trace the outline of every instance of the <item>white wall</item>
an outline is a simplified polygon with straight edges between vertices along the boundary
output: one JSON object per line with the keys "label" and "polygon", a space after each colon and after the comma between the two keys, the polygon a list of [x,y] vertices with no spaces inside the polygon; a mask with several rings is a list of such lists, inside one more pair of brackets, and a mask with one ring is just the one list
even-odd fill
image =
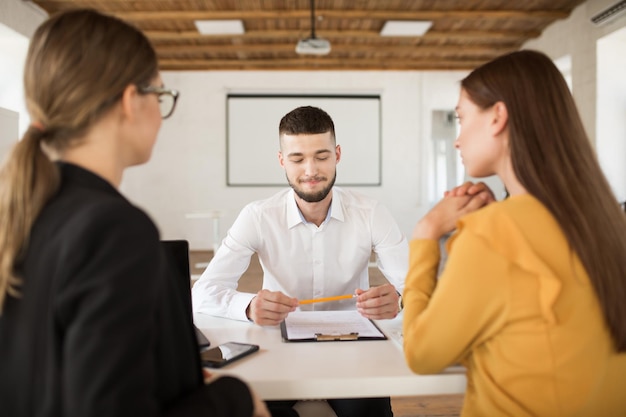
{"label": "white wall", "polygon": [[0,164],[4,161],[13,145],[16,143],[18,135],[18,114],[17,112],[0,107]]}
{"label": "white wall", "polygon": [[622,202],[626,201],[626,80],[624,76],[626,67],[626,27],[598,40],[597,53],[598,60],[597,73],[597,114],[596,147],[599,161],[607,177],[618,200]]}
{"label": "white wall", "polygon": [[[221,237],[232,223],[240,209],[249,201],[271,195],[279,188],[230,188],[225,186],[225,97],[228,91],[244,92],[337,93],[380,92],[382,98],[383,182],[381,187],[358,187],[361,191],[384,202],[390,209],[405,234],[409,235],[416,220],[429,208],[428,189],[432,187],[434,167],[430,134],[431,111],[454,109],[458,94],[458,82],[466,73],[460,72],[168,72],[163,75],[166,85],[182,90],[181,103],[172,119],[165,121],[153,159],[148,165],[127,173],[122,188],[130,198],[147,209],[158,223],[165,238],[183,237],[189,240],[193,248],[211,248],[213,230],[210,219],[186,219],[184,213],[217,210],[222,211]],[[596,110],[596,40],[626,24],[623,17],[606,26],[594,27],[588,19],[612,1],[590,0],[573,11],[570,17],[549,27],[540,38],[527,43],[524,47],[542,50],[555,59],[570,54],[572,58],[573,91],[590,138],[595,142]]]}
{"label": "white wall", "polygon": [[[361,191],[384,202],[393,213],[405,233],[409,234],[415,222],[430,206],[427,195],[433,169],[430,134],[431,111],[435,109],[453,110],[458,96],[458,81],[464,76],[464,72],[275,72],[166,72],[162,75],[167,86],[181,90],[181,99],[173,117],[164,122],[152,160],[144,166],[128,169],[121,190],[134,202],[145,208],[158,224],[164,238],[188,238],[193,249],[212,248],[214,231],[210,219],[187,219],[185,213],[219,210],[222,214],[220,233],[222,237],[246,202],[267,197],[281,187],[227,187],[225,176],[225,125],[226,121],[225,108],[227,92],[303,93],[378,93],[382,97],[382,187],[356,187]],[[17,33],[30,37],[36,28],[45,18],[45,13],[28,3],[17,0],[0,0],[0,21]],[[23,57],[3,62],[3,66],[14,73],[4,79],[21,88]],[[5,107],[20,111],[20,119],[28,122],[21,99],[14,94]]]}
{"label": "white wall", "polygon": [[128,170],[121,188],[132,200],[148,210],[159,225],[164,238],[187,238],[194,249],[212,247],[213,229],[211,219],[186,219],[185,213],[219,210],[223,213],[220,233],[222,237],[244,205],[253,200],[267,197],[283,187],[227,187],[225,159],[226,151],[225,109],[227,92],[300,93],[377,93],[381,95],[382,119],[382,187],[354,187],[358,190],[384,202],[396,218],[403,232],[409,234],[418,218],[428,208],[427,189],[433,169],[429,154],[431,143],[430,137],[431,111],[435,109],[454,109],[458,95],[458,82],[465,73],[454,72],[232,72],[164,72],[163,77],[166,86],[180,90],[181,96],[175,114],[164,123],[151,161],[146,165]]}
{"label": "white wall", "polygon": [[[26,108],[24,97],[23,80],[23,68],[29,42],[29,38],[0,23],[0,107],[9,109],[16,113],[19,128],[14,133],[15,136],[10,139],[16,142],[20,135],[25,132],[30,121]],[[0,131],[4,137],[8,132],[4,131]]]}
{"label": "white wall", "polygon": [[[0,0],[0,106],[18,113],[19,119],[19,135],[23,134],[30,121],[27,113],[23,95],[23,68],[30,38],[39,24],[46,18],[46,13],[29,3],[18,0]],[[18,140],[17,135],[10,140]]]}
{"label": "white wall", "polygon": [[590,18],[616,2],[616,0],[588,0],[574,10],[568,19],[553,24],[537,39],[526,43],[524,47],[545,51],[553,60],[570,54],[572,61],[572,91],[583,120],[587,133],[594,144],[602,167],[619,201],[626,201],[626,83],[624,79],[624,70],[626,62],[626,44],[623,36],[611,36],[626,27],[626,14],[597,27],[591,22]]}
{"label": "white wall", "polygon": [[554,23],[545,30],[540,37],[524,44],[524,49],[536,49],[542,51],[555,60],[567,55],[571,55],[572,61],[572,91],[589,137],[595,144],[596,130],[596,99],[597,95],[596,78],[596,44],[599,39],[612,32],[626,26],[626,14],[602,26],[595,26],[589,19],[601,10],[617,2],[614,0],[588,0],[576,8],[567,19]]}
{"label": "white wall", "polygon": [[[428,193],[434,168],[430,135],[431,110],[453,110],[458,96],[458,82],[465,72],[239,72],[164,72],[163,77],[166,85],[181,90],[180,103],[173,117],[164,122],[152,160],[146,165],[128,170],[122,185],[122,191],[133,201],[145,208],[159,225],[163,238],[187,238],[195,250],[212,246],[213,230],[210,219],[186,219],[185,213],[218,210],[222,212],[220,236],[224,235],[240,210],[248,201],[267,197],[280,188],[274,187],[226,187],[225,182],[225,109],[227,92],[299,93],[380,93],[382,98],[382,187],[358,187],[358,190],[382,201],[390,208],[404,233],[410,234],[416,220],[429,208]],[[524,47],[542,50],[555,59],[568,54],[572,56],[573,91],[590,137],[595,143],[596,127],[596,42],[600,37],[626,25],[626,18],[622,17],[607,26],[595,27],[588,21],[591,16],[614,0],[589,0],[574,10],[570,17],[549,27],[540,38],[528,42]],[[22,33],[32,31],[43,18],[18,0],[1,0],[0,5],[0,21]]]}
{"label": "white wall", "polygon": [[35,30],[39,25],[47,16],[46,12],[41,9],[37,6],[29,2],[21,0],[0,0],[0,23],[4,24],[19,33],[29,38],[31,37]]}

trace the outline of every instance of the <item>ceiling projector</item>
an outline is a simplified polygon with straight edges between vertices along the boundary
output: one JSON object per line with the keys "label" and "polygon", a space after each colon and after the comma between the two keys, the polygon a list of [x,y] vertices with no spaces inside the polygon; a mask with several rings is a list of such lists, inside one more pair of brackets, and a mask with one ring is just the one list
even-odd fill
{"label": "ceiling projector", "polygon": [[317,55],[325,55],[329,53],[331,49],[331,46],[329,41],[325,39],[311,37],[306,39],[300,40],[297,44],[295,49],[296,53],[300,54]]}

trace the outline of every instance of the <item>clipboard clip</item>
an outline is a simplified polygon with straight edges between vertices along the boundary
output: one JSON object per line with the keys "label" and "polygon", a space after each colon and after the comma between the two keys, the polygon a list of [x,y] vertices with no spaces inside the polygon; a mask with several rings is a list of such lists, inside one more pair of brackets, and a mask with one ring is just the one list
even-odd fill
{"label": "clipboard clip", "polygon": [[353,332],[345,334],[327,334],[315,333],[315,341],[343,341],[358,340],[358,336],[359,336],[358,332]]}

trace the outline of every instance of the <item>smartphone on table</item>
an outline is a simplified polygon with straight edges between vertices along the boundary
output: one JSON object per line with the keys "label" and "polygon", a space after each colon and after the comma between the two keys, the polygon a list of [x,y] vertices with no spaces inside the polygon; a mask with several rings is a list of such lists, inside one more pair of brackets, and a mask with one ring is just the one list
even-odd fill
{"label": "smartphone on table", "polygon": [[201,351],[201,355],[202,365],[213,368],[220,368],[239,359],[259,350],[259,346],[253,344],[234,342],[227,342],[215,347]]}

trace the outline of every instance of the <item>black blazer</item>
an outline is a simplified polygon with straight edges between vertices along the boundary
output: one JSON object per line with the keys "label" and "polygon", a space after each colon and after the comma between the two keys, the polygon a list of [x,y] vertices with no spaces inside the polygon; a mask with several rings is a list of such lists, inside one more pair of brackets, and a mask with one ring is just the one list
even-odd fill
{"label": "black blazer", "polygon": [[20,298],[8,297],[0,319],[0,413],[10,417],[33,416],[119,417],[158,416],[249,416],[253,413],[250,392],[242,382],[233,378],[221,378],[209,385],[204,385],[195,335],[184,300],[173,278],[167,272],[170,267],[162,250],[157,229],[146,214],[132,205],[109,183],[90,172],[72,164],[59,164],[62,181],[59,192],[45,207],[34,224],[27,251],[18,269],[23,279]]}

